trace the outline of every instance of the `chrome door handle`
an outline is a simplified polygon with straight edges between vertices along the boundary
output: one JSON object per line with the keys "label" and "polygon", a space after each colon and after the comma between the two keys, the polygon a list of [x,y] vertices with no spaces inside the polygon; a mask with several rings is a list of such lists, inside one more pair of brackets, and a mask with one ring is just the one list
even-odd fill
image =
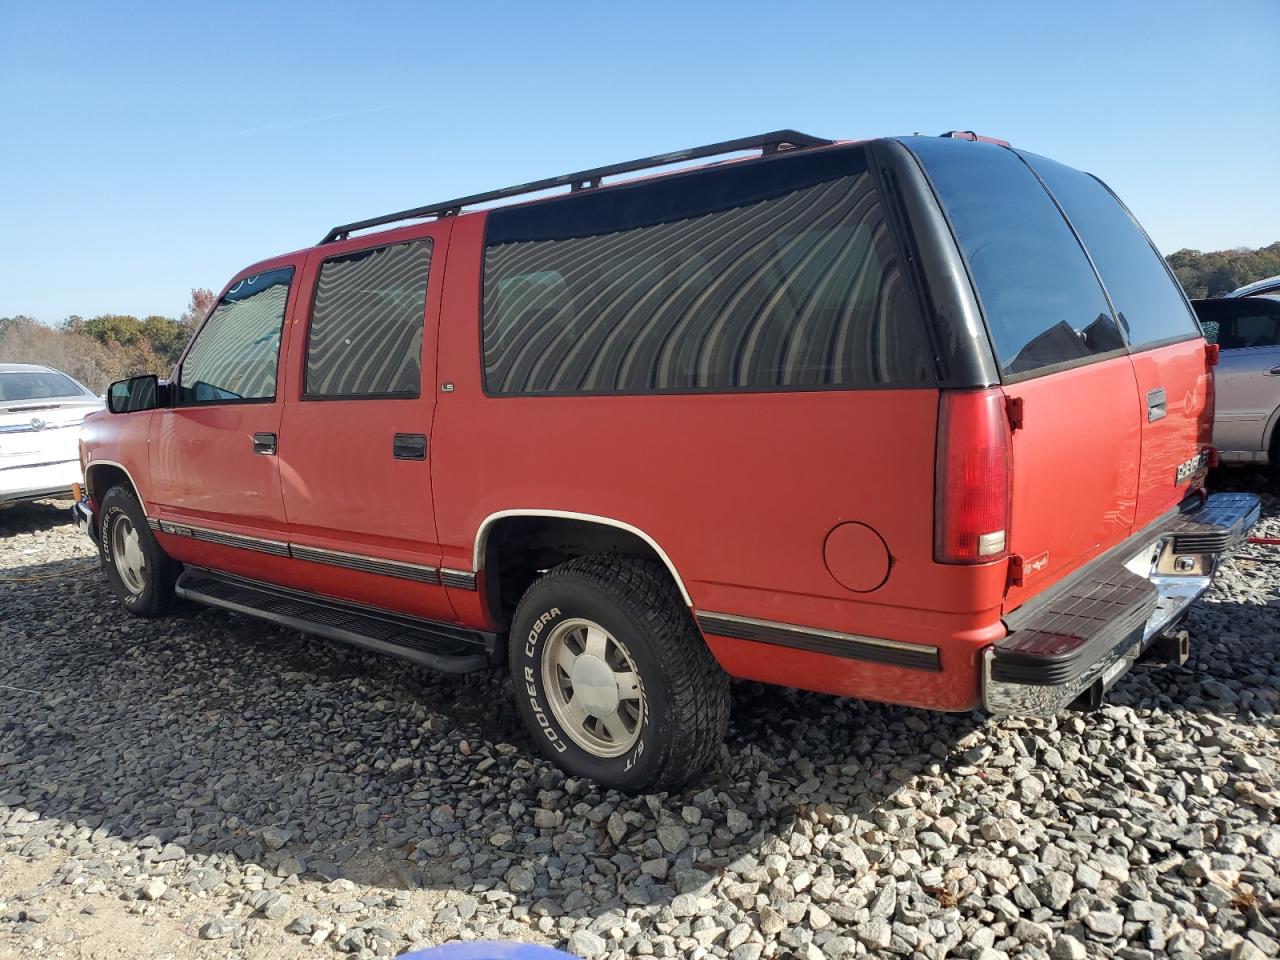
{"label": "chrome door handle", "polygon": [[1267,375],[1272,376],[1280,376],[1280,366],[1275,366],[1267,371]]}
{"label": "chrome door handle", "polygon": [[255,433],[253,436],[253,449],[255,454],[262,455],[276,455],[277,451],[277,435],[274,433]]}
{"label": "chrome door handle", "polygon": [[1154,422],[1166,417],[1167,411],[1166,390],[1161,387],[1147,392],[1147,402],[1148,422]]}

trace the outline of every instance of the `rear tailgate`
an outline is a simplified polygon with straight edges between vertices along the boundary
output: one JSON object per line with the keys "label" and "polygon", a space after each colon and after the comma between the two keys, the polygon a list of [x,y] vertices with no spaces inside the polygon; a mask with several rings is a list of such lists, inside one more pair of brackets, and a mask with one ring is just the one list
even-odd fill
{"label": "rear tailgate", "polygon": [[1052,193],[1088,251],[1129,344],[1139,402],[1138,416],[1142,425],[1141,469],[1134,527],[1139,529],[1182,501],[1193,485],[1199,485],[1207,471],[1213,412],[1211,372],[1207,364],[1205,344],[1195,314],[1159,253],[1127,208],[1097,178],[1035,155],[1021,154]]}
{"label": "rear tailgate", "polygon": [[1042,182],[1015,151],[989,144],[913,137],[905,142],[921,161],[945,212],[972,278],[1000,369],[1004,393],[1010,399],[1012,488],[1009,528],[1010,586],[1004,609],[1014,608],[1128,536],[1133,530],[1141,464],[1142,426],[1137,388],[1125,340],[1088,255]]}
{"label": "rear tailgate", "polygon": [[1207,452],[1211,443],[1213,410],[1211,373],[1206,363],[1205,343],[1197,339],[1138,353],[1132,357],[1141,402],[1143,422],[1142,467],[1139,485],[1136,522],[1141,528],[1184,500],[1192,487],[1202,483],[1209,467]]}

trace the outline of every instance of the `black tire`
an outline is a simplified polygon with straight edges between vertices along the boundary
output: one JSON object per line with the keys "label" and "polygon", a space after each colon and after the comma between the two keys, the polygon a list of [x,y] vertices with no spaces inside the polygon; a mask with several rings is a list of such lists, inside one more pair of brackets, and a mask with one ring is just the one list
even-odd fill
{"label": "black tire", "polygon": [[[170,610],[175,600],[174,585],[181,566],[166,554],[155,539],[137,497],[128,486],[117,485],[110,488],[102,500],[98,526],[100,556],[105,573],[114,593],[128,612],[141,617],[150,618],[161,616]],[[144,564],[139,573],[140,590],[128,584],[118,568],[113,550],[117,525],[136,534],[138,547]]]}
{"label": "black tire", "polygon": [[[550,570],[527,590],[515,611],[508,645],[509,662],[519,713],[542,753],[566,771],[627,793],[649,792],[683,785],[714,762],[725,735],[729,710],[729,679],[710,652],[666,569],[651,560],[621,555],[599,555],[575,559]],[[565,631],[574,620],[591,620],[625,648],[639,677],[643,709],[638,738],[623,756],[600,756],[579,743],[556,714],[544,686],[543,656],[558,625]]]}

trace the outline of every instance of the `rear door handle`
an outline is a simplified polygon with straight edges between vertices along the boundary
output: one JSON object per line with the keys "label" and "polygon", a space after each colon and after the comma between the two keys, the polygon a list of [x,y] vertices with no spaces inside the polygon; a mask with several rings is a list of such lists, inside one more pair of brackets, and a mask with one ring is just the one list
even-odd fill
{"label": "rear door handle", "polygon": [[1166,392],[1164,388],[1157,388],[1147,393],[1148,422],[1154,422],[1165,417],[1167,412]]}
{"label": "rear door handle", "polygon": [[396,433],[393,440],[393,455],[395,459],[425,461],[427,454],[427,438],[425,434],[408,434]]}
{"label": "rear door handle", "polygon": [[1274,376],[1280,375],[1280,366],[1275,366],[1267,371],[1267,375]]}
{"label": "rear door handle", "polygon": [[253,436],[253,445],[254,453],[260,455],[277,455],[277,435],[274,433],[255,433]]}

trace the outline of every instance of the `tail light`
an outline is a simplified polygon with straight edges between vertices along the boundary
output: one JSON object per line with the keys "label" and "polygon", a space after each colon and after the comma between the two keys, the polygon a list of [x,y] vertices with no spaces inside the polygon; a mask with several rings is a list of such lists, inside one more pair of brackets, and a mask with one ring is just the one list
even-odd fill
{"label": "tail light", "polygon": [[1010,508],[1011,472],[1011,435],[1005,412],[1005,395],[998,389],[941,392],[937,440],[935,492],[935,560],[944,563],[979,563],[1000,559],[1007,554]]}

